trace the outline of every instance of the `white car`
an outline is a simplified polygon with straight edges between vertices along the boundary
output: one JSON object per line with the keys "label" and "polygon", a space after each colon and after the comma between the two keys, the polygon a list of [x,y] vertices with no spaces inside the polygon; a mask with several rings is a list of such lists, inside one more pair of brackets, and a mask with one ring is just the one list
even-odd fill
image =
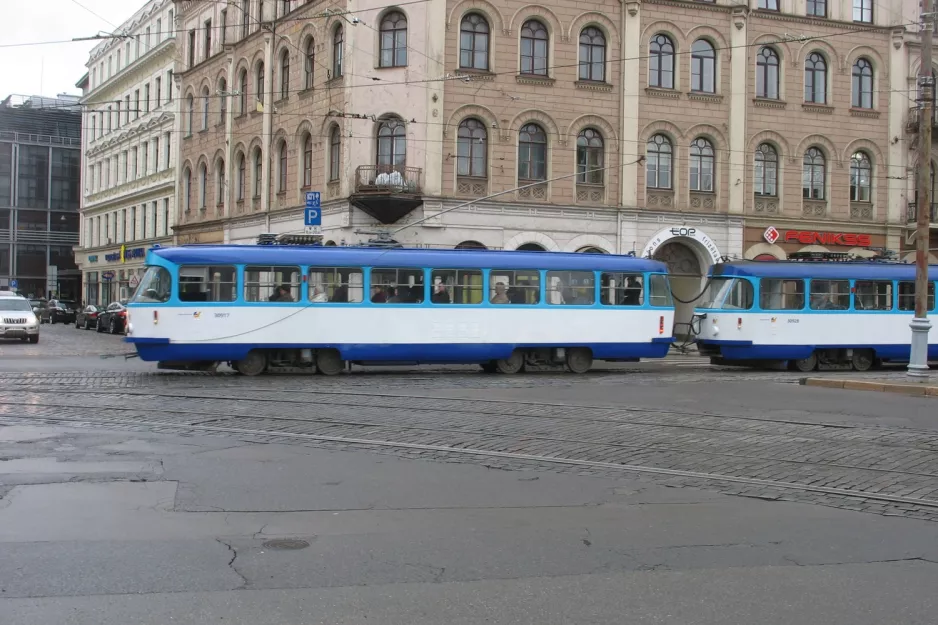
{"label": "white car", "polygon": [[0,291],[0,339],[19,339],[24,342],[39,343],[40,322],[31,305],[29,300],[10,291]]}

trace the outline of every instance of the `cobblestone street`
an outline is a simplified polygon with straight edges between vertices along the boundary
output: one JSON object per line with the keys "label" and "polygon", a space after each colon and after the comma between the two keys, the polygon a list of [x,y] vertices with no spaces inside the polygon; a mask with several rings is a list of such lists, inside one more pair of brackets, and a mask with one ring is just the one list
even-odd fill
{"label": "cobblestone street", "polygon": [[[715,367],[693,356],[674,355],[659,362],[605,365],[584,376],[556,373],[491,377],[473,367],[359,368],[334,377],[286,375],[242,377],[223,368],[215,374],[163,372],[132,357],[122,338],[58,325],[44,327],[39,345],[11,343],[0,346],[0,525],[1,558],[4,544],[32,540],[87,539],[75,526],[33,530],[21,490],[48,483],[52,474],[67,484],[176,484],[167,513],[222,514],[236,539],[226,540],[238,561],[261,557],[263,539],[278,536],[309,538],[320,521],[297,525],[276,515],[328,510],[471,507],[529,506],[532,494],[557,483],[554,505],[584,504],[575,493],[603,492],[590,500],[601,509],[640,502],[651,510],[662,501],[698,506],[716,500],[744,518],[755,514],[758,539],[687,537],[694,545],[752,544],[773,554],[760,565],[793,566],[810,560],[798,551],[821,535],[838,550],[839,541],[806,520],[814,515],[834,515],[850,540],[850,557],[839,555],[816,563],[914,561],[932,567],[934,541],[873,553],[872,545],[897,541],[893,532],[938,532],[938,431],[934,399],[803,387],[796,373]],[[756,566],[750,555],[674,560],[675,551],[642,553],[623,545],[612,548],[626,560],[555,569],[560,574],[606,571]],[[457,562],[432,563],[422,555],[413,559],[434,573],[420,581],[491,579],[487,573],[474,577]],[[191,465],[179,446],[205,450],[237,449],[237,466],[221,451],[205,451],[219,463]],[[761,514],[787,519],[804,537],[773,536]],[[325,585],[374,582],[373,571],[357,578],[355,565],[342,580],[323,572]],[[511,486],[455,476],[495,469]],[[603,533],[606,521],[585,521],[584,545]],[[261,588],[260,571],[239,570],[245,588]],[[395,567],[385,581],[405,582],[412,579]],[[131,514],[122,508],[92,525]],[[73,515],[66,495],[59,515]],[[902,369],[875,373],[901,379]],[[691,532],[709,534],[712,520]],[[90,475],[68,468],[95,465]],[[533,555],[520,546],[519,558],[526,562]],[[356,466],[347,473],[336,468],[347,462]],[[300,471],[300,458],[315,464]],[[438,489],[453,479],[462,486]],[[308,486],[300,476],[317,475]],[[903,530],[888,523],[913,523]],[[373,480],[385,483],[378,495]]]}

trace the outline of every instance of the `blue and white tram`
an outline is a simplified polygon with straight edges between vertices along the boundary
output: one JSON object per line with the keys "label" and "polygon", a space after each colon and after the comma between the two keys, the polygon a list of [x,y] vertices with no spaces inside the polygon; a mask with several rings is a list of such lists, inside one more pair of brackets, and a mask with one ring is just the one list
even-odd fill
{"label": "blue and white tram", "polygon": [[[701,355],[710,357],[716,363],[786,361],[797,370],[810,371],[821,366],[866,370],[881,361],[909,362],[911,331],[909,325],[914,315],[914,265],[876,262],[844,262],[744,261],[714,265],[711,271],[709,285],[702,305],[696,308],[694,324],[699,324],[697,342]],[[929,337],[928,359],[938,361],[938,338],[933,330]],[[935,313],[935,280],[930,280],[928,296],[928,310]],[[938,276],[938,265],[929,269],[930,276]]]}
{"label": "blue and white tram", "polygon": [[320,247],[272,245],[248,246],[220,245],[155,249],[148,252],[146,273],[128,307],[128,339],[143,360],[160,362],[162,368],[198,369],[229,361],[242,374],[255,375],[276,368],[336,374],[349,364],[479,363],[488,372],[513,373],[534,365],[565,366],[573,372],[587,372],[594,359],[622,361],[665,356],[671,343],[674,312],[666,266],[659,262],[623,256],[563,253]]}

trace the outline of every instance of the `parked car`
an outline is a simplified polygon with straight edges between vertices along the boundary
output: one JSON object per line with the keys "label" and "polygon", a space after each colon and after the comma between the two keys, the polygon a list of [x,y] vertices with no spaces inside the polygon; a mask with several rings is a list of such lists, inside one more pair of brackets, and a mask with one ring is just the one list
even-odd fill
{"label": "parked car", "polygon": [[37,316],[34,312],[30,300],[9,291],[1,291],[0,296],[0,339],[19,339],[24,342],[39,343],[39,328],[40,324]]}
{"label": "parked car", "polygon": [[84,328],[86,331],[97,327],[97,321],[99,314],[105,310],[104,307],[95,305],[89,305],[77,312],[76,316],[75,325],[76,329]]}
{"label": "parked car", "polygon": [[35,314],[39,320],[40,323],[47,323],[50,319],[50,311],[47,300],[39,298],[29,300],[29,301]]}
{"label": "parked car", "polygon": [[127,310],[123,303],[117,302],[112,302],[104,311],[99,313],[97,317],[97,324],[96,328],[97,332],[107,332],[111,334],[125,333],[126,318]]}
{"label": "parked car", "polygon": [[50,300],[48,303],[50,323],[54,324],[58,322],[65,323],[71,323],[75,321],[76,317],[76,310],[77,306],[76,302],[69,300]]}

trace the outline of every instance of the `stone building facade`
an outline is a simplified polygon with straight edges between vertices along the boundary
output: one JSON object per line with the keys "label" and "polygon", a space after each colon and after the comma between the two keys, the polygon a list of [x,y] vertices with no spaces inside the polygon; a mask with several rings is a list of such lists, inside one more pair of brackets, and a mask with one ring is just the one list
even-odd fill
{"label": "stone building facade", "polygon": [[593,4],[564,0],[539,5],[519,0],[437,0],[394,7],[376,3],[235,1],[210,3],[177,0],[177,29],[186,34],[176,59],[186,112],[180,118],[178,241],[252,243],[259,233],[301,231],[305,192],[319,191],[323,199],[323,237],[327,245],[365,242],[379,234],[407,245],[631,253],[662,258],[671,264],[677,295],[699,292],[700,275],[723,256],[784,258],[794,251],[826,250],[871,254],[867,247],[901,248],[907,209],[907,165],[900,156],[908,107],[896,105],[908,89],[905,12],[883,10],[867,0],[631,0]]}

